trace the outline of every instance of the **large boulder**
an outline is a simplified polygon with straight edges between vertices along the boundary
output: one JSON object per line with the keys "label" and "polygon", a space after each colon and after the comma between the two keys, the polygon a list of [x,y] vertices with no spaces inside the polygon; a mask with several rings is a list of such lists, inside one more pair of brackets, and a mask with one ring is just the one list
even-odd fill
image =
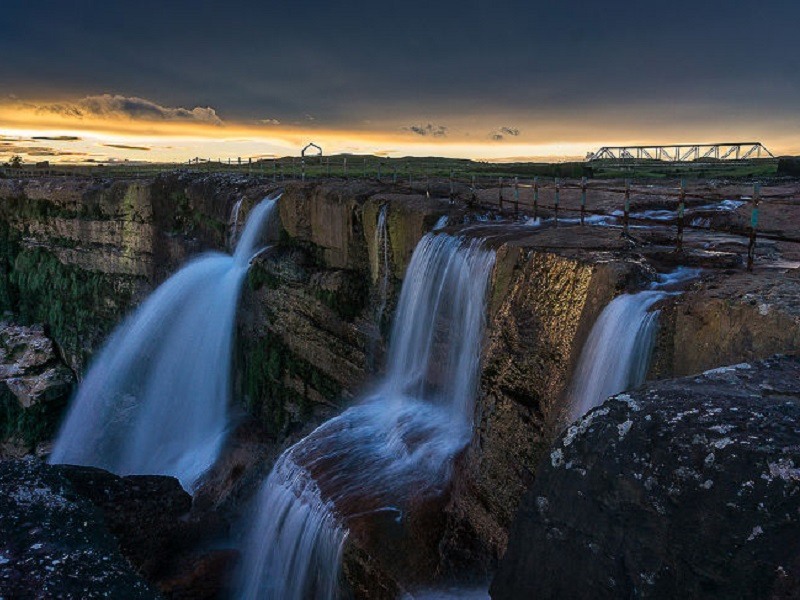
{"label": "large boulder", "polygon": [[30,458],[22,461],[0,462],[0,598],[64,598],[68,599],[113,598],[154,599],[160,597],[135,571],[119,550],[117,541],[105,525],[102,513],[93,503],[79,494],[60,471]]}
{"label": "large boulder", "polygon": [[160,476],[118,476],[96,468],[65,465],[47,465],[29,457],[23,460],[0,462],[0,598],[34,597],[85,598],[107,597],[133,598],[212,599],[229,592],[229,575],[239,554],[229,549],[210,549],[211,543],[223,537],[227,531],[224,523],[212,514],[193,510],[192,499],[175,478]]}
{"label": "large boulder", "polygon": [[569,427],[545,458],[512,526],[508,549],[491,588],[493,599],[534,598],[784,598],[800,596],[800,388],[800,358],[777,358],[716,369],[697,376],[660,382],[631,393],[616,396]]}

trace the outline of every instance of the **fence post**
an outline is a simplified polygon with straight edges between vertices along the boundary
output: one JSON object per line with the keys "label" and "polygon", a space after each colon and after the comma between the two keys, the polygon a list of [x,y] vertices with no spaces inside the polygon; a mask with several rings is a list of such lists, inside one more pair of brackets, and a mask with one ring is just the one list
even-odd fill
{"label": "fence post", "polygon": [[449,198],[451,205],[454,201],[455,196],[454,189],[454,173],[452,169],[450,170],[449,181]]}
{"label": "fence post", "polygon": [[629,232],[629,224],[630,202],[630,182],[627,178],[625,181],[624,204],[624,219],[623,223],[624,229],[624,233],[627,235]]}
{"label": "fence post", "polygon": [[760,195],[760,189],[761,187],[759,183],[754,183],[753,204],[751,212],[750,236],[748,250],[747,270],[752,272],[755,254],[758,218]]}
{"label": "fence post", "polygon": [[499,195],[498,193],[499,209],[502,210],[503,208],[503,178],[499,176]]}
{"label": "fence post", "polygon": [[519,214],[519,184],[518,177],[514,176],[514,208],[515,214]]}
{"label": "fence post", "polygon": [[677,227],[676,250],[681,252],[683,244],[684,221],[685,209],[685,197],[686,193],[685,188],[685,179],[681,178],[680,183],[679,201],[677,219]]}
{"label": "fence post", "polygon": [[301,161],[301,181],[305,182],[306,176],[306,166],[305,161],[303,158]]}
{"label": "fence post", "polygon": [[347,179],[347,159],[345,156],[343,159],[343,175],[344,179]]}
{"label": "fence post", "polygon": [[[248,157],[248,177],[251,176],[252,172],[252,157]],[[211,162],[209,158],[209,167],[211,164]]]}
{"label": "fence post", "polygon": [[555,185],[554,206],[554,211],[555,225],[558,226],[558,215],[560,200],[560,180],[557,176],[554,181]]}
{"label": "fence post", "polygon": [[431,195],[430,194],[430,182],[428,173],[426,172],[425,176],[426,194],[426,198],[430,199]]}
{"label": "fence post", "polygon": [[534,217],[533,215],[534,221],[538,218],[538,207],[539,195],[538,180],[538,176],[535,176],[533,185],[534,189],[533,194],[534,192],[534,201],[533,199],[534,205],[533,204],[534,211]]}
{"label": "fence post", "polygon": [[583,226],[585,222],[586,202],[586,198],[587,178],[582,176],[581,183],[581,195],[580,218],[580,224]]}

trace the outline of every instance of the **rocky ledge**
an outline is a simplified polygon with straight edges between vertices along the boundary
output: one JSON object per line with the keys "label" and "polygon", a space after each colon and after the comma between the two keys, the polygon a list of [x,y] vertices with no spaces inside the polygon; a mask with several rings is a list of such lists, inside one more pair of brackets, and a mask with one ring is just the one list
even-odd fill
{"label": "rocky ledge", "polygon": [[0,322],[0,458],[24,454],[54,435],[55,425],[71,394],[75,380],[74,375],[61,359],[53,342],[46,334],[42,325],[27,327]]}
{"label": "rocky ledge", "polygon": [[800,586],[800,357],[778,357],[751,364],[744,363],[712,370],[696,376],[655,383],[637,391],[613,397],[568,428],[543,461],[533,486],[528,490],[511,531],[508,549],[491,589],[492,598],[664,598],[687,597],[720,598],[797,598]]}
{"label": "rocky ledge", "polygon": [[225,532],[223,524],[209,515],[199,515],[192,512],[192,500],[175,478],[156,476],[119,477],[99,469],[71,466],[49,466],[29,456],[25,459],[0,462],[0,598],[60,598],[69,599],[110,598],[150,599],[161,598],[216,598],[226,589],[228,572],[237,555],[233,551],[213,548],[212,541]]}

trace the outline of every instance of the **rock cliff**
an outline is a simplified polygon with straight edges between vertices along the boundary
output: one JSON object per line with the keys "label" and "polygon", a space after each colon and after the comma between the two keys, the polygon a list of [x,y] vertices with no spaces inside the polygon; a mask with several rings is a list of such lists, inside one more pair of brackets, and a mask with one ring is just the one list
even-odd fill
{"label": "rock cliff", "polygon": [[[473,439],[456,461],[456,474],[429,544],[428,576],[490,573],[507,548],[509,528],[526,489],[536,484],[540,461],[564,427],[565,394],[583,344],[601,309],[617,294],[641,288],[660,271],[682,264],[704,267],[703,273],[681,293],[660,303],[661,325],[649,378],[667,378],[798,349],[797,269],[757,269],[753,275],[741,270],[744,246],[708,233],[687,237],[683,253],[673,252],[671,233],[638,229],[631,237],[605,227],[535,226],[509,216],[496,223],[494,213],[445,199],[401,187],[371,182],[340,181],[324,183],[287,182],[280,203],[281,230],[271,246],[254,259],[240,302],[234,363],[234,398],[242,416],[226,452],[196,494],[197,505],[234,518],[282,449],[355,400],[383,365],[389,326],[408,262],[418,240],[436,226],[451,234],[483,236],[498,254],[487,309],[487,332]],[[189,257],[201,251],[230,249],[235,205],[240,225],[254,205],[276,187],[269,181],[236,177],[178,173],[140,180],[0,180],[0,304],[8,320],[0,340],[14,340],[19,327],[33,326],[32,335],[51,344],[47,360],[29,364],[17,342],[5,342],[9,379],[22,376],[26,386],[4,384],[5,424],[30,415],[34,436],[14,451],[29,450],[52,434],[72,382],[70,371],[78,377],[108,332],[142,298]],[[355,589],[399,589],[374,558],[354,546],[346,569]],[[770,246],[764,262],[779,260],[783,249]],[[1,424],[8,439],[28,429]],[[48,407],[46,416],[23,410]]]}

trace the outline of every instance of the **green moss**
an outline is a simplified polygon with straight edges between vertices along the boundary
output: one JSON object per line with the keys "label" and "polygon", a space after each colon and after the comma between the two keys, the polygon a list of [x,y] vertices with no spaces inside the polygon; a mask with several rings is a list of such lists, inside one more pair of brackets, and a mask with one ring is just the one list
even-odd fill
{"label": "green moss", "polygon": [[366,278],[348,274],[346,284],[337,290],[313,289],[312,292],[316,298],[335,312],[345,321],[351,321],[364,311],[369,299],[369,286]]}
{"label": "green moss", "polygon": [[173,233],[180,233],[188,235],[194,235],[201,232],[208,234],[221,243],[225,237],[227,224],[193,209],[189,199],[182,190],[171,192],[168,200],[174,208],[172,227]]}
{"label": "green moss", "polygon": [[0,311],[5,312],[13,312],[17,306],[18,298],[18,291],[11,279],[13,269],[16,258],[19,252],[19,247],[20,235],[18,231],[10,227],[6,221],[0,221]]}
{"label": "green moss", "polygon": [[260,264],[255,264],[248,270],[248,286],[252,291],[256,291],[265,286],[269,289],[275,289],[279,287],[281,283],[281,278],[276,275],[271,273]]}
{"label": "green moss", "polygon": [[66,390],[56,398],[41,402],[27,409],[22,408],[14,395],[4,384],[0,382],[0,439],[5,440],[12,439],[19,439],[28,449],[33,450],[38,443],[52,439],[55,434],[62,415],[67,405],[71,390]]}
{"label": "green moss", "polygon": [[[280,337],[268,332],[264,337],[257,339],[243,339],[239,345],[238,367],[241,374],[241,392],[247,411],[262,421],[269,431],[277,435],[285,432],[293,421],[305,422],[312,416],[313,403],[308,394],[308,388],[312,388],[326,399],[334,403],[340,398],[342,390],[340,385],[310,363],[296,356]],[[286,379],[300,379],[306,387],[303,394],[285,384]],[[299,415],[292,415],[294,411],[299,411]]]}
{"label": "green moss", "polygon": [[112,329],[130,304],[132,287],[128,279],[84,270],[76,266],[65,265],[45,249],[24,249],[16,255],[9,279],[16,301],[13,309],[23,323],[44,323],[48,325],[52,336],[62,348],[84,361],[88,358],[92,348]]}

